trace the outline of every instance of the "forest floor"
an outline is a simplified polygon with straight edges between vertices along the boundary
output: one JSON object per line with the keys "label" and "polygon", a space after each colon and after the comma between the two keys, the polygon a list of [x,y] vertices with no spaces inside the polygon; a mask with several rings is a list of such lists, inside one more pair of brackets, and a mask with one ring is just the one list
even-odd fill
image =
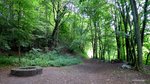
{"label": "forest floor", "polygon": [[150,84],[150,75],[148,75],[138,72],[131,70],[125,70],[120,68],[121,64],[100,63],[99,62],[91,61],[85,61],[84,63],[77,65],[62,67],[48,67],[43,69],[43,74],[30,77],[17,77],[11,76],[9,75],[10,71],[11,68],[0,68],[0,84]]}

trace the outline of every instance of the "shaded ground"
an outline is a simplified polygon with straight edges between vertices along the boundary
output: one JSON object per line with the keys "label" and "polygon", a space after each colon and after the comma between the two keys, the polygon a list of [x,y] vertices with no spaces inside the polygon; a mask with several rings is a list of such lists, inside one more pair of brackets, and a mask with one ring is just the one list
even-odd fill
{"label": "shaded ground", "polygon": [[121,64],[114,64],[104,63],[100,63],[88,61],[84,63],[83,64],[71,66],[64,67],[58,68],[60,67],[52,67],[44,68],[43,73],[43,74],[31,77],[14,77],[9,75],[10,71],[10,69],[0,69],[0,84],[150,84],[150,75],[141,74],[141,73],[130,70],[124,70],[120,68]]}

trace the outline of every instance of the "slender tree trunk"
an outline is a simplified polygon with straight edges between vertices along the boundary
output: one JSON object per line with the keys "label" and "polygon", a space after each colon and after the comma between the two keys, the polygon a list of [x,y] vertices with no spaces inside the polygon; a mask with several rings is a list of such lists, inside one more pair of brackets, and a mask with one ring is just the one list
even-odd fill
{"label": "slender tree trunk", "polygon": [[99,57],[102,61],[101,52],[101,31],[99,27],[98,31],[99,30],[98,34],[98,38],[99,48]]}
{"label": "slender tree trunk", "polygon": [[140,28],[139,24],[138,15],[136,4],[136,1],[134,0],[130,0],[133,17],[134,25],[135,32],[135,36],[137,45],[137,68],[138,70],[142,70],[143,69],[142,56],[142,48],[141,41]]}
{"label": "slender tree trunk", "polygon": [[147,66],[149,58],[150,55],[150,51],[147,56],[146,63]]}
{"label": "slender tree trunk", "polygon": [[90,24],[89,22],[90,26],[90,30],[91,36],[91,41],[93,53],[93,59],[94,57],[94,34],[92,24],[93,24],[90,16]]}
{"label": "slender tree trunk", "polygon": [[147,10],[148,4],[148,0],[145,0],[144,11],[144,18],[142,28],[141,41],[142,45],[143,45],[144,39],[144,31],[146,27],[147,19]]}
{"label": "slender tree trunk", "polygon": [[120,59],[121,55],[121,46],[120,39],[118,35],[116,35],[117,47],[117,59]]}
{"label": "slender tree trunk", "polygon": [[129,48],[130,47],[129,42],[128,29],[127,19],[128,17],[125,18],[125,15],[123,15],[123,22],[125,30],[126,36],[125,35],[126,48],[127,60],[129,63],[130,59],[130,55],[131,51],[130,53]]}
{"label": "slender tree trunk", "polygon": [[[117,13],[115,8],[114,12],[115,12],[114,22],[115,32],[116,37],[117,49],[117,59],[120,59],[121,55],[121,45],[120,36],[118,32],[120,31],[120,24],[118,20],[117,19],[117,15],[116,17]],[[116,2],[116,1],[115,0],[115,2]]]}
{"label": "slender tree trunk", "polygon": [[117,32],[120,32],[120,26],[121,28],[120,24],[121,25],[119,21],[118,23],[118,27],[116,24],[115,28],[116,36],[117,48],[117,59],[119,59],[120,61],[121,57],[121,45],[120,34]]}
{"label": "slender tree trunk", "polygon": [[[128,32],[129,34],[128,29],[128,22],[129,14],[128,16],[129,12],[129,9],[127,3],[126,5],[126,0],[125,3],[121,4],[121,5],[118,3],[120,13],[121,13],[122,18],[125,31],[125,35],[126,33],[125,38],[126,52],[127,62],[129,62],[131,57],[129,56],[131,56],[130,53],[131,53],[129,47],[130,49],[129,40]],[[124,6],[124,4],[125,4],[125,5]],[[125,12],[126,12],[126,13],[125,14]]]}
{"label": "slender tree trunk", "polygon": [[98,58],[97,51],[97,46],[98,48],[97,43],[97,39],[98,41],[97,34],[97,22],[94,22],[94,26],[95,30],[94,35],[94,46],[93,50],[94,54],[93,52],[93,56],[96,60]]}
{"label": "slender tree trunk", "polygon": [[19,63],[21,63],[21,48],[19,44],[18,49],[19,59]]}

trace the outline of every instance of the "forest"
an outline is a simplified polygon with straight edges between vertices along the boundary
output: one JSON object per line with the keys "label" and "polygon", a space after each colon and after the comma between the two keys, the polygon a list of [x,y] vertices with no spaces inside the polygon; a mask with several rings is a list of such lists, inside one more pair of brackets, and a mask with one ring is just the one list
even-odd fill
{"label": "forest", "polygon": [[[143,70],[143,65],[150,65],[150,1],[146,0],[0,0],[0,61],[0,65],[6,64],[11,65],[21,64],[21,62],[27,62],[26,66],[27,65],[34,65],[41,63],[41,65],[48,66],[55,66],[54,62],[49,63],[48,57],[52,57],[49,59],[61,59],[56,62],[61,61],[61,65],[56,65],[56,66],[60,66],[74,64],[80,62],[79,58],[91,58],[96,59],[107,62],[127,62],[131,64],[136,70]],[[63,55],[77,55],[73,57],[69,56],[71,57]],[[47,61],[40,62],[44,59]],[[73,63],[69,63],[71,59]],[[33,57],[34,61],[31,61]],[[61,58],[58,56],[61,55]],[[38,61],[38,63],[34,62]],[[66,62],[66,64],[62,63]],[[34,63],[27,63],[32,62]]]}
{"label": "forest", "polygon": [[[0,84],[150,84],[150,0],[0,0]],[[12,76],[11,75],[21,76],[21,71],[24,76],[33,76],[31,77],[20,77],[20,78]],[[21,67],[16,69],[11,68]]]}

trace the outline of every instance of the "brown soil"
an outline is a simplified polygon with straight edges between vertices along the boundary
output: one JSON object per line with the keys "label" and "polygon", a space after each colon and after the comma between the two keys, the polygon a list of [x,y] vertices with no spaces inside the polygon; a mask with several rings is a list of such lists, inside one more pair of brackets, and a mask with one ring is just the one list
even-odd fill
{"label": "brown soil", "polygon": [[120,68],[121,64],[100,63],[97,62],[86,61],[85,63],[78,65],[63,67],[52,67],[44,68],[43,73],[43,74],[35,76],[29,77],[17,77],[11,76],[9,75],[10,71],[11,68],[0,69],[0,84],[150,84],[150,75],[143,74],[135,71],[129,70],[124,70]]}

